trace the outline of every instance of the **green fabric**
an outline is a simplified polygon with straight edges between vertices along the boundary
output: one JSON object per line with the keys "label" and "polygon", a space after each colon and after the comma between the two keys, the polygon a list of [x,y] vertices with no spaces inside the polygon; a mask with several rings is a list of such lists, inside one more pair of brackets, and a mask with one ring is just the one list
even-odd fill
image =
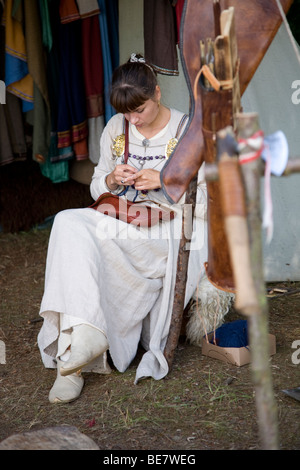
{"label": "green fabric", "polygon": [[53,183],[58,183],[65,182],[69,180],[69,168],[68,161],[64,161],[55,163],[51,163],[48,158],[47,160],[44,164],[40,164],[41,173],[46,177],[50,179]]}
{"label": "green fabric", "polygon": [[53,42],[51,26],[50,19],[49,11],[48,0],[39,0],[40,11],[41,17],[42,31],[42,35],[43,45],[46,47],[48,51],[51,51]]}

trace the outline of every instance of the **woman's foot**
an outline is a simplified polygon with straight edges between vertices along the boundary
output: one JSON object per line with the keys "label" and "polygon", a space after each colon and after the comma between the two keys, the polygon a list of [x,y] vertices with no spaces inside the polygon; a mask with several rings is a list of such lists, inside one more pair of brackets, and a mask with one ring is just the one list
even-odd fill
{"label": "woman's foot", "polygon": [[60,372],[61,376],[67,376],[82,369],[85,366],[93,361],[108,349],[108,343],[104,334],[99,330],[91,326],[84,324],[75,327],[71,335],[71,350],[69,359],[65,362],[61,363]]}
{"label": "woman's foot", "polygon": [[84,380],[80,373],[76,373],[69,375],[66,377],[61,376],[60,371],[61,361],[57,360],[57,377],[49,393],[49,399],[50,403],[67,403],[76,400],[80,395],[84,384]]}

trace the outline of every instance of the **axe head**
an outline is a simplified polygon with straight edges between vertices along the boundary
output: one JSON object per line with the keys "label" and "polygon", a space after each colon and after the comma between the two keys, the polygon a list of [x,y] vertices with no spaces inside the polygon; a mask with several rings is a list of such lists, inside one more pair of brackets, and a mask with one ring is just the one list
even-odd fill
{"label": "axe head", "polygon": [[262,158],[265,162],[270,157],[270,163],[271,173],[277,176],[281,176],[284,171],[286,167],[289,155],[289,151],[287,139],[282,131],[278,131],[264,138],[264,148],[262,154]]}

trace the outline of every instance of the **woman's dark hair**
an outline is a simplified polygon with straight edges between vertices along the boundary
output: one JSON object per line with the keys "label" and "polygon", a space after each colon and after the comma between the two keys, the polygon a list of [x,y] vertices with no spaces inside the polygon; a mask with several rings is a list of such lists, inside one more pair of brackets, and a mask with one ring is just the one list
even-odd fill
{"label": "woman's dark hair", "polygon": [[[157,84],[157,80],[156,73],[150,65],[143,61],[143,56],[134,54],[135,60],[130,59],[124,64],[115,69],[113,74],[110,95],[110,102],[117,112],[124,114],[128,112],[132,112],[142,105],[148,100],[153,98],[154,96]],[[142,62],[138,60],[142,58]]]}

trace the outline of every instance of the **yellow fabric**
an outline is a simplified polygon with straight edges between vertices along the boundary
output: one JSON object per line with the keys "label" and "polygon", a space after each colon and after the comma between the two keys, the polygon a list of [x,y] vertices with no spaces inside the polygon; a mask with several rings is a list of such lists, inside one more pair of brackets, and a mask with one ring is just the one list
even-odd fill
{"label": "yellow fabric", "polygon": [[6,87],[9,92],[15,95],[24,100],[28,101],[33,102],[33,82],[32,78],[28,73],[24,78],[11,84]]}
{"label": "yellow fabric", "polygon": [[[27,62],[26,44],[21,23],[12,17],[12,12],[13,0],[6,0],[4,12],[5,32],[5,50],[8,54]],[[7,86],[8,91],[27,101],[33,102],[33,79],[29,74],[21,79]]]}

